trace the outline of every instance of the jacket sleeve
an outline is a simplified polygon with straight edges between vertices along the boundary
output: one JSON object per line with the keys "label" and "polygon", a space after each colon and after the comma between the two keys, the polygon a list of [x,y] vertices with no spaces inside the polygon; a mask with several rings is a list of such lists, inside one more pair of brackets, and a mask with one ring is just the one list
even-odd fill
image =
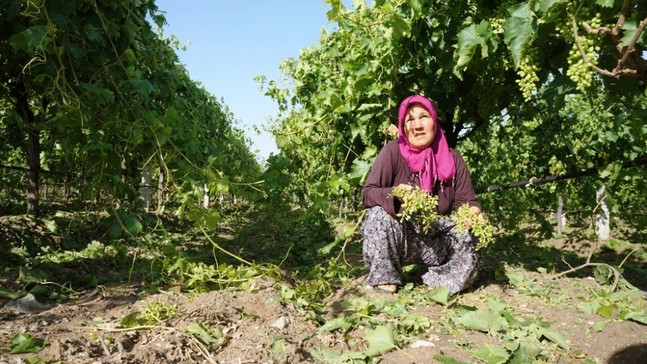
{"label": "jacket sleeve", "polygon": [[385,146],[378,155],[370,171],[366,181],[362,189],[362,202],[365,207],[369,207],[380,206],[384,208],[386,212],[395,217],[399,204],[392,196],[393,187],[396,171],[396,162],[393,154],[388,146]]}
{"label": "jacket sleeve", "polygon": [[456,209],[466,203],[472,206],[476,206],[482,210],[482,207],[476,196],[471,180],[467,166],[463,158],[459,152],[453,149],[453,155],[456,169],[455,184],[455,191],[454,202]]}

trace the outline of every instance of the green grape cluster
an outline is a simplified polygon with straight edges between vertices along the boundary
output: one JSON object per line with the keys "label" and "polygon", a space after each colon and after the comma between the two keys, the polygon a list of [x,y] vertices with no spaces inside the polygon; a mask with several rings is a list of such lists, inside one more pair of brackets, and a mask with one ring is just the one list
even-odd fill
{"label": "green grape cluster", "polygon": [[602,14],[598,13],[588,22],[591,27],[591,28],[596,29],[600,28],[602,25],[601,15]]}
{"label": "green grape cluster", "polygon": [[[494,232],[493,226],[486,221],[476,217],[472,211],[471,212],[469,204],[465,204],[452,213],[452,218],[456,223],[456,228],[458,233],[461,234],[471,229],[473,235],[478,238],[478,242],[476,248],[478,250],[487,246],[494,240],[493,236]],[[466,219],[472,222],[471,228],[466,225]]]}
{"label": "green grape cluster", "polygon": [[[439,217],[435,210],[438,203],[438,198],[429,194],[425,191],[416,186],[411,189],[398,186],[393,189],[392,196],[397,197],[402,203],[402,212],[397,215],[403,219],[415,223],[424,234],[428,234],[431,225],[437,221]],[[493,228],[487,221],[477,218],[472,211],[471,213],[469,204],[465,204],[452,213],[451,218],[456,224],[457,233],[461,234],[471,229],[473,235],[478,238],[477,250],[487,246],[493,241]],[[471,228],[466,225],[467,220],[472,222]]]}
{"label": "green grape cluster", "polygon": [[584,91],[590,87],[593,79],[594,72],[591,66],[597,63],[595,52],[599,52],[599,47],[594,46],[594,41],[586,37],[579,37],[579,42],[586,56],[587,62],[583,57],[577,44],[578,43],[574,43],[569,53],[568,59],[569,69],[567,70],[567,74],[576,85],[577,90]]}
{"label": "green grape cluster", "polygon": [[536,89],[536,84],[539,80],[536,72],[538,71],[537,63],[538,55],[537,49],[533,48],[527,50],[521,61],[520,67],[517,73],[520,78],[516,80],[516,82],[521,90],[524,98],[527,101],[531,99],[533,93]]}
{"label": "green grape cluster", "polygon": [[493,35],[494,34],[503,34],[504,32],[503,25],[505,21],[504,19],[500,18],[489,18],[488,21],[492,30]]}
{"label": "green grape cluster", "polygon": [[569,15],[566,21],[561,22],[556,25],[556,29],[557,29],[559,35],[567,42],[572,42],[573,40],[572,19],[572,15]]}
{"label": "green grape cluster", "polygon": [[438,220],[438,215],[435,210],[438,203],[438,198],[429,194],[427,191],[423,190],[420,187],[406,188],[398,186],[392,190],[392,195],[402,201],[401,207],[402,212],[397,215],[405,220],[413,222],[417,224],[422,232],[426,234],[432,224]]}

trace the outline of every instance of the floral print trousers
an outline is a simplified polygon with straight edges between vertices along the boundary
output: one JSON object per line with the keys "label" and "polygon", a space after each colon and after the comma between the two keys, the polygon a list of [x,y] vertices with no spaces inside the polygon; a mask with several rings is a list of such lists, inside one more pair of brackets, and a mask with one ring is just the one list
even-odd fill
{"label": "floral print trousers", "polygon": [[466,288],[475,280],[478,269],[478,256],[475,249],[476,239],[468,232],[457,234],[454,221],[446,217],[442,217],[432,225],[427,234],[423,234],[414,224],[407,222],[402,223],[387,213],[382,207],[377,206],[368,209],[362,226],[363,238],[363,257],[365,262],[370,268],[367,280],[367,285],[374,286],[389,284],[402,285],[401,276],[402,268],[407,265],[414,264],[424,264],[427,268],[427,272],[422,275],[423,282],[432,289],[442,286],[448,289],[452,296]]}

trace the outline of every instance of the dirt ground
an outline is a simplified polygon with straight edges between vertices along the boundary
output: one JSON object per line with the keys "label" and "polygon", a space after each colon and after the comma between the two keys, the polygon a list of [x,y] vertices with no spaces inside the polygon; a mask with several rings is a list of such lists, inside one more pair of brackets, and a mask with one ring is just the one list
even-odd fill
{"label": "dirt ground", "polygon": [[[312,349],[327,347],[340,349],[349,348],[344,335],[321,331],[290,305],[282,305],[277,298],[280,288],[276,281],[258,278],[250,291],[217,291],[196,295],[170,291],[150,296],[143,294],[143,287],[125,286],[95,290],[73,303],[55,305],[37,313],[18,313],[4,305],[0,310],[0,342],[6,342],[16,334],[27,333],[46,340],[48,345],[36,354],[45,362],[78,363],[190,363],[199,362],[222,363],[300,363],[313,362]],[[582,351],[577,355],[555,358],[560,363],[582,362],[586,359],[602,363],[647,363],[647,326],[631,321],[609,321],[599,333],[589,329],[597,322],[606,320],[599,315],[583,313],[574,307],[583,285],[597,283],[584,277],[560,279],[560,287],[572,297],[570,303],[557,305],[521,293],[509,286],[492,283],[478,286],[472,291],[459,296],[459,304],[478,304],[484,295],[495,295],[512,307],[533,313],[552,323],[551,327],[560,331],[571,346]],[[381,363],[432,363],[434,354],[442,354],[459,360],[474,361],[458,342],[470,342],[476,346],[486,343],[496,343],[496,338],[477,331],[465,331],[459,337],[431,329],[425,340],[433,346],[414,348],[406,346],[381,355]],[[143,309],[144,305],[151,300],[160,300],[169,305],[177,305],[177,314],[163,325],[147,329],[120,329],[120,322],[124,316]],[[326,299],[329,315],[340,301],[355,298],[374,300],[380,298],[396,300],[396,296],[367,291],[359,279]],[[220,328],[224,340],[219,347],[209,347],[184,332],[187,326],[196,321]],[[414,308],[417,314],[427,315],[433,322],[440,320],[446,309],[441,305]],[[35,354],[0,355],[0,363],[24,363]],[[289,323],[284,327],[276,323],[281,318]]]}
{"label": "dirt ground", "polygon": [[[78,300],[34,309],[30,312],[18,312],[10,299],[0,298],[0,364],[29,363],[215,363],[223,364],[246,363],[316,363],[315,351],[328,348],[343,352],[365,350],[368,345],[364,340],[366,328],[361,326],[332,332],[322,330],[291,303],[280,303],[282,286],[290,286],[290,282],[263,277],[255,278],[247,290],[227,290],[196,294],[182,292],[179,287],[166,287],[165,291],[152,295],[141,285],[102,286],[84,293]],[[493,277],[481,277],[470,291],[459,294],[451,304],[485,308],[487,301],[495,298],[525,318],[539,318],[562,335],[571,350],[556,350],[547,363],[647,363],[647,326],[634,321],[617,320],[617,308],[606,317],[578,309],[578,305],[590,298],[591,290],[603,288],[593,279],[591,270],[584,270],[576,275],[553,280],[531,265],[535,255],[530,255],[530,247],[526,247],[525,260],[514,269],[532,283],[536,289],[551,288],[550,295],[533,294],[531,286],[525,290],[507,280]],[[469,351],[487,344],[506,345],[501,339],[483,332],[452,328],[446,321],[451,311],[443,305],[414,302],[406,308],[413,314],[427,317],[432,326],[417,337],[425,342],[425,346],[413,348],[409,343],[398,343],[398,348],[382,354],[378,359],[380,363],[435,363],[434,355],[441,355],[468,362],[478,361]],[[402,295],[390,295],[367,290],[360,277],[347,283],[321,302],[325,307],[322,320],[326,321],[344,315],[344,302],[359,300],[368,302],[403,299]],[[160,324],[125,328],[121,322],[131,314],[144,311],[151,302],[163,302],[165,307],[173,307],[177,310]],[[36,353],[8,354],[8,348],[1,346],[19,334],[27,334],[46,341],[46,345]],[[576,243],[554,240],[546,243],[557,249],[536,257],[558,263],[562,253],[588,247],[580,241]],[[637,288],[639,306],[647,307],[647,278],[642,270],[637,270],[629,279]],[[197,323],[211,329],[209,339],[218,339],[211,345],[198,335],[186,331]],[[487,257],[491,261],[512,262],[512,258],[503,256]],[[616,254],[612,262],[622,258],[627,252],[607,251],[606,254]],[[491,263],[488,274],[498,269]],[[575,252],[582,259],[586,254]],[[637,264],[644,267],[644,259]],[[10,283],[5,279],[0,286]]]}

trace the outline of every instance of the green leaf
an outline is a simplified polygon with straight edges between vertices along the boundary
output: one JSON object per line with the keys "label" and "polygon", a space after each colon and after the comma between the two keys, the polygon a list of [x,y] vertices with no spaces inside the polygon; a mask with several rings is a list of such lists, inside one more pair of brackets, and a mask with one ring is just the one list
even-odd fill
{"label": "green leaf", "polygon": [[137,311],[124,316],[120,322],[120,325],[125,328],[129,328],[133,327],[141,325],[140,324],[140,320],[137,318],[139,314],[139,312]]}
{"label": "green leaf", "polygon": [[516,70],[519,67],[526,45],[530,43],[535,32],[536,26],[535,14],[532,12],[528,3],[522,3],[517,6],[509,8],[508,11],[511,16],[506,19],[503,26],[504,32],[504,39],[508,46],[513,59]]}
{"label": "green leaf", "polygon": [[[631,18],[626,20],[622,27],[623,33],[624,34],[619,45],[620,46],[625,47],[629,45],[638,30],[638,25],[639,21],[636,16],[632,16]],[[641,34],[638,39],[637,43],[644,43],[647,38],[647,33],[643,30]]]}
{"label": "green leaf", "polygon": [[609,8],[613,7],[614,4],[614,0],[596,0],[596,4],[597,4],[603,7]]}
{"label": "green leaf", "polygon": [[604,265],[598,265],[594,271],[594,275],[596,282],[597,282],[602,285],[606,285],[609,284],[614,276],[613,272],[608,266]]}
{"label": "green leaf", "polygon": [[555,4],[562,3],[564,3],[568,0],[540,0],[539,3],[539,7],[540,11],[545,12],[549,11]]}
{"label": "green leaf", "polygon": [[325,331],[329,331],[331,332],[340,329],[347,330],[354,324],[345,316],[341,317],[338,317],[334,319],[328,321],[323,325],[319,329]]}
{"label": "green leaf", "polygon": [[143,227],[139,219],[134,216],[130,215],[125,215],[123,218],[123,222],[126,228],[132,235],[136,235],[142,231]]}
{"label": "green leaf", "polygon": [[538,333],[542,336],[557,344],[561,347],[566,350],[570,350],[570,347],[566,342],[560,333],[548,329],[544,327],[539,326],[538,329]]}
{"label": "green leaf", "polygon": [[478,310],[474,311],[468,311],[461,316],[458,322],[467,329],[475,330],[485,332],[495,332],[507,327],[507,320],[498,313],[490,310]]}
{"label": "green leaf", "polygon": [[479,25],[473,24],[461,30],[457,36],[458,39],[454,56],[457,60],[454,69],[454,73],[457,77],[461,78],[460,70],[471,61],[478,48],[481,47],[481,58],[486,58],[489,53],[489,49],[488,42],[493,47],[492,51],[496,50],[498,44],[490,29],[488,22],[484,20]]}
{"label": "green leaf", "polygon": [[44,224],[48,231],[52,233],[56,233],[58,232],[58,228],[56,222],[53,220],[47,219],[43,219]]}
{"label": "green leaf", "polygon": [[594,323],[591,327],[595,332],[599,332],[603,330],[607,323],[607,321],[601,321]]}
{"label": "green leaf", "polygon": [[359,180],[358,184],[363,180],[370,170],[371,166],[369,162],[359,159],[355,159],[353,163],[350,175],[349,176],[349,180],[353,180],[357,181]]}
{"label": "green leaf", "polygon": [[11,291],[6,289],[2,287],[0,287],[0,297],[3,298],[10,299],[12,300],[20,298],[26,295],[28,293],[24,290],[16,291]]}
{"label": "green leaf", "polygon": [[186,333],[194,336],[203,342],[210,345],[215,348],[221,345],[225,340],[222,332],[217,328],[208,328],[201,323],[195,322],[185,328]]}
{"label": "green leaf", "polygon": [[[528,354],[524,345],[519,345],[519,347],[512,353],[512,357],[510,359],[509,364],[532,364],[533,362],[533,357]],[[538,350],[541,351],[541,349]]]}
{"label": "green leaf", "polygon": [[615,305],[611,304],[607,305],[603,305],[599,307],[596,311],[597,314],[601,316],[606,318],[610,318],[612,316]]}
{"label": "green leaf", "polygon": [[29,334],[25,333],[21,333],[16,335],[9,341],[3,344],[2,346],[11,349],[6,353],[11,354],[32,353],[40,351],[47,344],[44,339],[39,339],[35,338]]}
{"label": "green leaf", "polygon": [[204,227],[209,230],[213,230],[217,228],[219,221],[219,215],[218,211],[214,209],[215,210],[211,210],[204,215],[203,224],[204,222]]}
{"label": "green leaf", "polygon": [[588,302],[581,302],[577,304],[577,307],[580,311],[588,313],[593,313],[597,311],[599,309],[600,305],[597,301],[590,301]]}
{"label": "green leaf", "polygon": [[28,28],[19,33],[15,34],[9,38],[10,42],[14,49],[29,52],[39,49],[44,49],[51,42],[52,38],[48,33],[46,25],[36,25]]}
{"label": "green leaf", "polygon": [[437,360],[443,364],[470,364],[470,362],[462,361],[443,355],[439,354],[437,354],[432,357],[436,360]]}
{"label": "green leaf", "polygon": [[447,288],[440,286],[431,291],[427,294],[430,299],[435,302],[446,306],[448,304],[449,296],[450,296],[449,291]]}
{"label": "green leaf", "polygon": [[489,364],[500,364],[504,363],[509,359],[510,353],[503,347],[495,345],[489,344],[485,344],[484,346],[477,349],[472,352],[472,355],[477,358],[485,361]]}
{"label": "green leaf", "polygon": [[644,311],[634,311],[630,312],[624,316],[625,321],[626,320],[631,320],[647,325],[647,311],[642,310]]}
{"label": "green leaf", "polygon": [[365,340],[369,343],[369,347],[364,353],[365,355],[370,356],[374,356],[379,355],[388,351],[396,347],[392,327],[389,325],[385,325],[374,328],[374,330],[367,330],[365,336]]}

